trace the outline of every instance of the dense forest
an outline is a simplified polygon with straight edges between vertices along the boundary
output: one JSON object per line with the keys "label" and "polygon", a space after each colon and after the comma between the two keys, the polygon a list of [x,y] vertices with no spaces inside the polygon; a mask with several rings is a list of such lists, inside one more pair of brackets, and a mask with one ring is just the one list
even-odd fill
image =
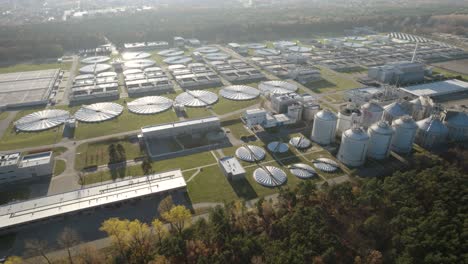
{"label": "dense forest", "polygon": [[[430,33],[436,31],[460,34],[467,34],[467,15],[462,13],[455,15],[431,15],[435,8],[418,10],[410,9],[397,9],[388,11],[362,10],[358,7],[347,11],[338,9],[322,10],[309,6],[302,9],[275,10],[275,9],[174,9],[160,11],[156,10],[132,14],[121,14],[77,20],[25,25],[5,25],[0,28],[0,61],[12,62],[61,56],[64,52],[95,47],[105,42],[105,37],[120,47],[126,42],[170,40],[175,36],[193,37],[212,42],[242,42],[280,39],[285,38],[309,38],[319,35],[339,35],[354,26],[372,25],[378,31],[404,31],[414,33]],[[453,10],[441,7],[440,12],[453,12]]]}
{"label": "dense forest", "polygon": [[[416,155],[411,170],[403,172],[399,171],[388,177],[358,180],[338,185],[317,187],[309,182],[305,182],[293,190],[285,188],[280,190],[278,199],[274,201],[261,199],[252,208],[239,201],[212,209],[206,218],[192,220],[190,211],[182,206],[173,206],[170,196],[162,201],[158,209],[161,218],[149,223],[113,218],[103,222],[101,230],[112,238],[112,247],[105,254],[87,246],[76,255],[59,263],[262,263],[343,263],[366,264],[391,263],[421,263],[430,264],[453,263],[468,263],[468,231],[468,173],[466,161],[468,150],[452,149],[442,156],[449,159],[444,161],[434,155]],[[35,253],[40,255],[36,241]]]}

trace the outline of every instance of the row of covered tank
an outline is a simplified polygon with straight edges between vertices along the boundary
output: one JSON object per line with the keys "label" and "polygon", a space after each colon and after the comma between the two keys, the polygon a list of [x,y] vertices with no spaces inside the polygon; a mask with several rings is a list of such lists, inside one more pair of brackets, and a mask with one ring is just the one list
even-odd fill
{"label": "row of covered tank", "polygon": [[[413,141],[428,149],[441,145],[449,140],[456,141],[463,141],[468,139],[468,114],[463,112],[446,112],[443,116],[439,114],[430,114],[426,117],[416,122],[414,116],[409,115],[398,102],[382,107],[376,103],[371,102],[363,105],[359,108],[345,108],[336,115],[328,110],[322,110],[315,115],[311,138],[319,144],[326,145],[333,143],[337,135],[341,137],[341,143],[338,155],[340,161],[349,166],[359,166],[365,163],[366,157],[377,159],[384,159],[388,157],[390,150],[402,154],[408,154],[412,149]],[[401,107],[401,112],[397,111]]]}

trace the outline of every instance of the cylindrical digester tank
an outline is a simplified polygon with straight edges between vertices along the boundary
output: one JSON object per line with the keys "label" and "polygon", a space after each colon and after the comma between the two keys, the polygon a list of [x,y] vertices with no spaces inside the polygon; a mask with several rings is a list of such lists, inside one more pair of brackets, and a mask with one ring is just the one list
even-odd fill
{"label": "cylindrical digester tank", "polygon": [[380,120],[381,120],[384,110],[381,106],[376,103],[372,102],[370,102],[361,106],[362,120],[362,126],[366,128],[370,127],[372,124],[376,123]]}
{"label": "cylindrical digester tank", "polygon": [[394,132],[392,128],[387,121],[381,121],[371,126],[368,130],[368,133],[370,137],[369,145],[367,155],[371,158],[381,160],[379,159],[384,159],[388,157],[390,151],[390,147],[392,139]]}
{"label": "cylindrical digester tank", "polygon": [[398,119],[393,122],[392,126],[394,133],[391,143],[391,150],[403,154],[407,154],[412,150],[415,137],[417,129],[417,125],[411,116],[405,116],[399,119]]}
{"label": "cylindrical digester tank", "polygon": [[353,167],[357,167],[362,165],[365,163],[369,142],[369,137],[367,133],[364,129],[360,128],[351,128],[343,133],[340,147],[337,158],[346,165]]}
{"label": "cylindrical digester tank", "polygon": [[310,102],[308,103],[304,104],[303,111],[302,116],[303,114],[303,120],[306,121],[312,121],[314,118],[315,114],[317,114],[320,110],[320,105]]}
{"label": "cylindrical digester tank", "polygon": [[325,109],[320,111],[316,114],[314,118],[314,122],[312,130],[311,139],[317,143],[324,145],[330,144],[330,143],[334,142],[336,134],[336,130],[337,118],[335,114],[329,110]]}
{"label": "cylindrical digester tank", "polygon": [[362,121],[362,115],[360,109],[348,107],[347,107],[343,109],[338,113],[337,127],[336,132],[339,136],[340,135],[345,131],[349,129],[353,126],[354,122],[360,124]]}
{"label": "cylindrical digester tank", "polygon": [[446,114],[445,118],[444,123],[447,127],[449,130],[449,139],[455,141],[463,141],[468,140],[468,114],[463,112],[461,112],[451,111]]}
{"label": "cylindrical digester tank", "polygon": [[442,123],[439,117],[435,116],[430,117],[417,122],[418,129],[416,136],[416,142],[421,146],[425,148],[430,148],[439,146],[445,143],[447,139],[449,131],[447,127]]}
{"label": "cylindrical digester tank", "polygon": [[401,103],[397,102],[392,103],[384,107],[384,112],[383,116],[385,120],[389,122],[390,124],[395,120],[407,114],[404,109],[404,107]]}

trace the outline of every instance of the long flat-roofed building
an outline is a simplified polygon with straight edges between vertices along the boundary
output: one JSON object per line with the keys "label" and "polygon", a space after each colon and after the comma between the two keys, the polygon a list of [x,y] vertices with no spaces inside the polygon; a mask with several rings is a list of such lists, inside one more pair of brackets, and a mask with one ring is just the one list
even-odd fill
{"label": "long flat-roofed building", "polygon": [[5,154],[0,156],[0,184],[2,183],[33,178],[43,176],[52,175],[54,164],[52,152],[44,152],[42,153],[38,153],[26,155],[21,155],[21,153],[15,153]]}
{"label": "long flat-roofed building", "polygon": [[192,135],[196,134],[205,133],[215,130],[219,130],[221,127],[220,119],[216,116],[204,118],[177,122],[145,127],[141,128],[141,133],[144,138],[165,138],[174,137],[182,135]]}
{"label": "long flat-roofed building", "polygon": [[425,72],[425,68],[423,64],[415,62],[410,62],[404,61],[402,62],[388,63],[388,64],[381,66],[369,68],[368,77],[387,84],[404,84],[420,82],[424,80]]}
{"label": "long flat-roofed building", "polygon": [[46,105],[49,101],[50,96],[54,86],[58,85],[57,80],[60,74],[60,69],[53,69],[51,70],[47,70],[23,72],[0,74],[0,108],[10,108],[26,106],[31,106]]}
{"label": "long flat-roofed building", "polygon": [[434,99],[439,98],[443,96],[459,94],[462,95],[468,95],[468,83],[460,80],[454,79],[453,80],[449,80],[438,82],[428,83],[419,85],[411,86],[400,88],[400,90],[407,93],[417,97],[424,96],[428,96]]}
{"label": "long flat-roofed building", "polygon": [[89,209],[126,201],[152,195],[165,193],[178,190],[185,190],[186,183],[182,174],[181,169],[159,173],[137,178],[132,178],[107,184],[100,185],[55,195],[43,197],[5,205],[0,207],[0,231],[9,231],[14,228],[47,220],[54,217],[70,214]]}

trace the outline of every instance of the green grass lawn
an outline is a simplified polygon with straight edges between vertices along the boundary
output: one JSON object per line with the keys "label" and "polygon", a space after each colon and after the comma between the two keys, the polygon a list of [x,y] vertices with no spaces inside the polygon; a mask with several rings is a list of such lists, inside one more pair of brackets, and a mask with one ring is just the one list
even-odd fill
{"label": "green grass lawn", "polygon": [[125,108],[122,114],[118,117],[112,120],[99,123],[79,123],[75,131],[75,139],[79,140],[102,136],[117,133],[130,131],[139,129],[144,126],[173,122],[178,120],[176,114],[171,110],[161,113],[154,115],[139,115],[131,113]]}
{"label": "green grass lawn", "polygon": [[0,115],[0,120],[4,120],[5,119],[9,116],[9,112],[1,112]]}
{"label": "green grass lawn", "polygon": [[[200,153],[167,160],[156,161],[152,163],[152,168],[155,172],[159,172],[177,169],[186,170],[191,169],[196,167],[208,165],[216,163],[216,161],[210,152],[204,152]],[[141,165],[137,165],[133,166],[129,166],[123,169],[114,172],[108,171],[104,171],[85,175],[85,185],[105,181],[106,181],[118,178],[122,178],[128,176],[143,176],[144,174],[141,168]]]}
{"label": "green grass lawn", "polygon": [[56,69],[60,68],[64,70],[67,70],[71,68],[71,62],[67,62],[65,63],[52,63],[30,64],[18,64],[10,66],[4,67],[0,67],[0,74],[7,73],[17,72],[28,71],[44,70],[51,69]]}
{"label": "green grass lawn", "polygon": [[[211,202],[227,202],[232,201],[238,198],[231,184],[223,174],[220,169],[217,165],[205,168],[192,180],[187,184],[188,193],[192,203]],[[195,171],[185,172],[184,175],[187,179],[191,177]]]}
{"label": "green grass lawn", "polygon": [[66,168],[66,164],[64,160],[56,160],[55,163],[53,176],[55,176],[59,175],[64,172]]}
{"label": "green grass lawn", "polygon": [[253,100],[243,101],[238,101],[228,100],[220,96],[218,103],[216,104],[212,107],[215,112],[220,115],[228,114],[229,113],[247,108],[256,104],[260,103],[262,101],[261,97]]}
{"label": "green grass lawn", "polygon": [[464,79],[462,80],[468,81],[468,75],[455,72],[438,67],[433,67],[433,71],[432,69],[433,74],[442,74],[448,78],[452,78],[455,77],[460,76]]}
{"label": "green grass lawn", "polygon": [[129,160],[146,155],[140,148],[138,142],[134,143],[130,142],[127,138],[117,138],[113,139],[90,143],[86,143],[79,145],[76,152],[75,163],[75,168],[78,170],[91,166],[105,165],[109,162],[108,147],[112,144],[116,145],[121,144],[125,148],[127,160]]}
{"label": "green grass lawn", "polygon": [[221,125],[225,128],[229,129],[231,134],[235,136],[235,137],[239,139],[243,136],[247,136],[252,134],[248,131],[240,119],[239,116],[235,115],[237,116],[231,117],[232,118],[222,120],[222,121]]}
{"label": "green grass lawn", "polygon": [[309,88],[313,91],[317,93],[331,92],[336,91],[347,90],[363,86],[360,84],[351,77],[323,67],[317,67],[320,69],[323,80],[307,83],[305,86]]}

